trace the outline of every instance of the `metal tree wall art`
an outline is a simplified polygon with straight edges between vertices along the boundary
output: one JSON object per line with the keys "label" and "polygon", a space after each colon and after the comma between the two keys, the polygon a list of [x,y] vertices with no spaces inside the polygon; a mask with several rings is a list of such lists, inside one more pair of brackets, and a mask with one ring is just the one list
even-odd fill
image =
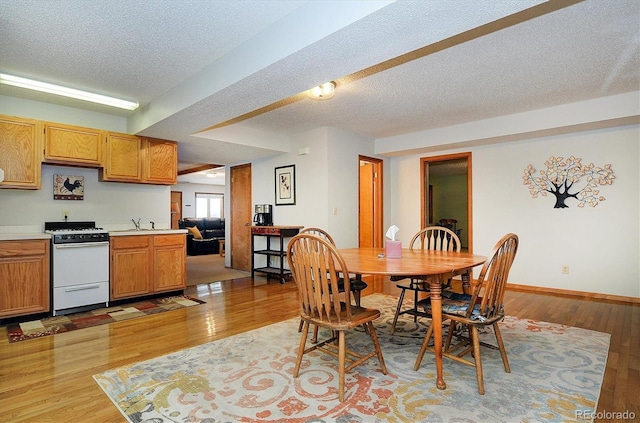
{"label": "metal tree wall art", "polygon": [[582,159],[572,156],[565,160],[561,157],[552,156],[545,162],[546,170],[539,170],[539,176],[535,176],[536,170],[530,163],[524,171],[523,181],[528,187],[533,198],[537,198],[539,194],[544,197],[549,193],[554,195],[556,199],[555,208],[567,208],[566,199],[573,198],[578,201],[578,207],[590,206],[595,207],[600,201],[604,201],[605,197],[601,196],[597,187],[601,185],[611,185],[615,177],[610,164],[606,164],[602,167],[597,167],[592,163],[585,165],[581,164]]}

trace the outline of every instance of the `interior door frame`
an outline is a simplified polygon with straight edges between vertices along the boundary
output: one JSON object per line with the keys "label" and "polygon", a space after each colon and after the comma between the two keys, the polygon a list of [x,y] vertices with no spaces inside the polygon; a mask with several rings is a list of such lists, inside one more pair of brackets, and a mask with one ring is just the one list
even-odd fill
{"label": "interior door frame", "polygon": [[473,253],[473,222],[472,218],[473,214],[472,199],[472,152],[464,152],[437,156],[420,158],[420,184],[421,205],[420,218],[420,227],[425,227],[429,225],[428,207],[430,199],[428,197],[429,182],[428,168],[428,164],[438,162],[442,162],[452,160],[467,159],[467,209],[468,231],[467,235],[468,239],[468,252]]}

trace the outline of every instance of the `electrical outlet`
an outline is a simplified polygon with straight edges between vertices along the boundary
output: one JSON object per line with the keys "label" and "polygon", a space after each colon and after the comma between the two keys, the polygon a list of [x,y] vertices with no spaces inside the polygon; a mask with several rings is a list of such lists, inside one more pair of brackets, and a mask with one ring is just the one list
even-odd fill
{"label": "electrical outlet", "polygon": [[336,207],[334,208],[333,209],[333,215],[338,215],[338,208]]}
{"label": "electrical outlet", "polygon": [[567,265],[563,265],[562,268],[562,274],[569,274],[569,266]]}
{"label": "electrical outlet", "polygon": [[62,217],[64,221],[67,221],[69,218],[69,213],[70,215],[69,211],[65,210],[62,213]]}

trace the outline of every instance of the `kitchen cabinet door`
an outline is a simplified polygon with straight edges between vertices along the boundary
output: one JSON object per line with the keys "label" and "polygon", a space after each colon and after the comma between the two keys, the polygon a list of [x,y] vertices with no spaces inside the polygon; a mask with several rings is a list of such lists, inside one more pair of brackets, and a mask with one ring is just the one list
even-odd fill
{"label": "kitchen cabinet door", "polygon": [[4,318],[39,313],[50,312],[50,240],[39,240],[0,241],[0,318]]}
{"label": "kitchen cabinet door", "polygon": [[149,236],[137,236],[127,236],[111,237],[110,242],[111,255],[110,272],[110,299],[114,300],[145,295],[151,293],[153,286],[152,279],[153,275],[151,247],[151,240]]}
{"label": "kitchen cabinet door", "polygon": [[145,182],[157,184],[176,184],[177,180],[177,143],[171,141],[167,141],[154,139],[144,139],[144,145],[145,153],[144,174],[143,178]]}
{"label": "kitchen cabinet door", "polygon": [[5,172],[4,181],[0,183],[0,188],[35,189],[40,189],[41,182],[42,143],[43,127],[40,121],[9,116],[0,115],[0,167]]}
{"label": "kitchen cabinet door", "polygon": [[103,164],[103,168],[100,172],[100,180],[104,181],[127,182],[142,182],[142,139],[136,136],[109,132],[106,136],[106,140]]}
{"label": "kitchen cabinet door", "polygon": [[102,143],[100,130],[48,122],[45,122],[45,141],[44,158],[45,162],[52,163],[77,165],[81,164],[93,167],[97,167],[101,166],[101,149]]}
{"label": "kitchen cabinet door", "polygon": [[186,288],[186,234],[177,234],[175,235],[158,235],[154,236],[154,292],[161,292],[178,290],[182,290]]}

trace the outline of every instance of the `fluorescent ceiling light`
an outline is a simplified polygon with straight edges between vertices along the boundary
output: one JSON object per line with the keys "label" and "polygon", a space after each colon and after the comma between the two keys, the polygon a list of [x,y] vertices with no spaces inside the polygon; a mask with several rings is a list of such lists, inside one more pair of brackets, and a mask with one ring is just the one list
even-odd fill
{"label": "fluorescent ceiling light", "polygon": [[63,96],[101,104],[133,111],[139,107],[139,103],[115,98],[93,93],[60,86],[1,73],[0,74],[0,83],[4,84]]}

